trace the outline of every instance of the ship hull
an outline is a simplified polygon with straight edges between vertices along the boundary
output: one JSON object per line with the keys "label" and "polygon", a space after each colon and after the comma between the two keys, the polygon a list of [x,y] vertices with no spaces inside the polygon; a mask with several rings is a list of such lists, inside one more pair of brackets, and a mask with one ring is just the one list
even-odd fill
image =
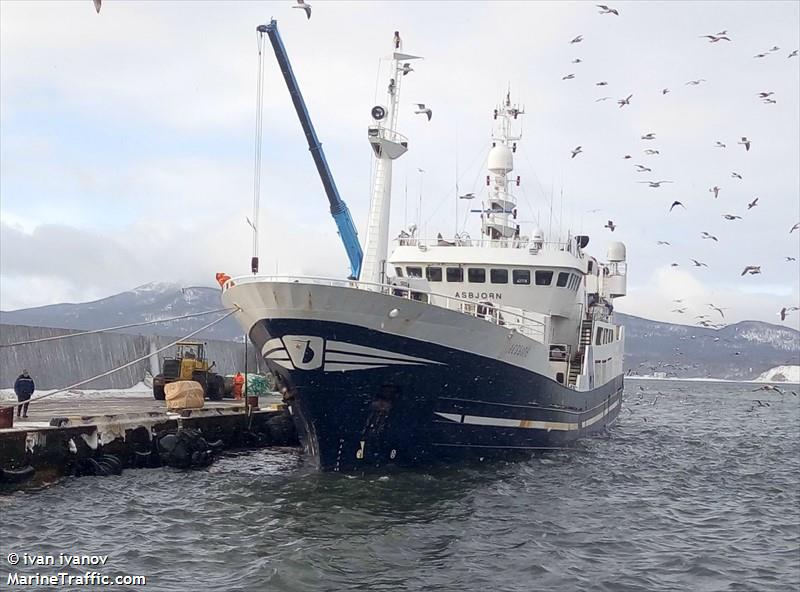
{"label": "ship hull", "polygon": [[[260,318],[251,327],[250,336],[281,383],[302,443],[311,460],[322,470],[347,471],[390,464],[405,466],[472,458],[482,460],[521,457],[534,451],[569,448],[577,439],[602,431],[616,419],[620,410],[623,384],[622,374],[589,392],[567,388],[533,370],[493,357],[458,348],[358,325],[310,318]],[[473,339],[485,341],[485,336],[473,335]]]}

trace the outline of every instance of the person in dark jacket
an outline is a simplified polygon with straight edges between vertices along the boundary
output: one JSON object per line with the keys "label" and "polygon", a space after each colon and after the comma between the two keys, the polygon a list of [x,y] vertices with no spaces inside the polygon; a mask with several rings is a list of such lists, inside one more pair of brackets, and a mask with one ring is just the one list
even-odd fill
{"label": "person in dark jacket", "polygon": [[35,389],[35,385],[27,370],[23,370],[21,375],[16,380],[14,386],[14,390],[19,403],[25,402],[23,405],[19,405],[17,408],[18,417],[27,417],[27,414],[29,403],[26,402],[30,399]]}

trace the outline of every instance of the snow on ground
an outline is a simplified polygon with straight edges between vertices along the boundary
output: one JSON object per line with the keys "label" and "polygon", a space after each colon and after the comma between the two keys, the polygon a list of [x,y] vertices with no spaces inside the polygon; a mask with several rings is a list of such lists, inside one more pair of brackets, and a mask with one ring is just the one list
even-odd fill
{"label": "snow on ground", "polygon": [[[124,389],[110,389],[106,390],[84,389],[74,389],[52,395],[46,400],[62,400],[79,399],[84,397],[102,395],[105,397],[120,398],[124,398],[133,396],[152,395],[152,390],[143,381],[131,387]],[[16,402],[17,399],[13,389],[0,389],[0,402],[12,401]],[[48,390],[36,390],[33,397],[53,392],[59,389],[52,389]]]}
{"label": "snow on ground", "polygon": [[777,382],[800,383],[800,366],[796,365],[785,365],[775,367],[763,373],[755,379],[755,382]]}

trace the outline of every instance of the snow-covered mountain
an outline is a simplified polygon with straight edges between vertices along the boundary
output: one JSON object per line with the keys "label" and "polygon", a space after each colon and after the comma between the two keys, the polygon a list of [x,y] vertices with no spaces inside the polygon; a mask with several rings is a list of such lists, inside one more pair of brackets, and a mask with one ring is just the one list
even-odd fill
{"label": "snow-covered mountain", "polygon": [[[618,313],[617,317],[626,329],[626,354],[625,367],[632,373],[643,375],[664,372],[669,376],[684,377],[707,377],[737,379],[752,379],[778,366],[800,365],[800,331],[757,321],[740,322],[717,330],[648,320]],[[222,307],[219,288],[205,287],[182,287],[178,284],[152,283],[98,301],[73,304],[59,304],[0,313],[0,323],[74,329],[97,329],[218,309]],[[214,320],[215,314],[123,330],[128,333],[182,336]],[[231,317],[197,336],[208,339],[241,340],[243,336],[241,329]]]}
{"label": "snow-covered mountain", "polygon": [[[178,284],[166,283],[150,283],[100,300],[84,303],[65,303],[12,311],[0,311],[0,324],[11,324],[86,330],[113,327],[133,323],[181,316],[187,314],[221,309],[220,289],[207,287],[183,287]],[[148,335],[184,335],[209,323],[220,315],[210,315],[126,329],[124,332]],[[235,320],[229,318],[203,332],[200,336],[210,339],[230,340],[241,339],[243,334]]]}

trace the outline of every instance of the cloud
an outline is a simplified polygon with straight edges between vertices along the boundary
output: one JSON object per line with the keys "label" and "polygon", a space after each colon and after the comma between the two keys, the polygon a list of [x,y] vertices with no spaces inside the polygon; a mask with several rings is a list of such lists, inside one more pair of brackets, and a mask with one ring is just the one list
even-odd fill
{"label": "cloud", "polygon": [[[773,291],[758,290],[745,284],[731,284],[722,289],[701,281],[695,273],[678,268],[660,267],[638,281],[630,282],[628,289],[629,297],[618,300],[616,306],[619,311],[661,321],[682,324],[697,324],[696,315],[710,315],[710,322],[728,324],[751,319],[757,319],[800,329],[800,314],[791,315],[782,323],[778,314],[781,308],[796,305],[800,300],[800,286],[795,285],[787,294],[781,285],[773,287]],[[709,303],[724,309],[724,319],[715,311],[710,308]],[[687,310],[683,313],[671,312],[682,308]]]}

